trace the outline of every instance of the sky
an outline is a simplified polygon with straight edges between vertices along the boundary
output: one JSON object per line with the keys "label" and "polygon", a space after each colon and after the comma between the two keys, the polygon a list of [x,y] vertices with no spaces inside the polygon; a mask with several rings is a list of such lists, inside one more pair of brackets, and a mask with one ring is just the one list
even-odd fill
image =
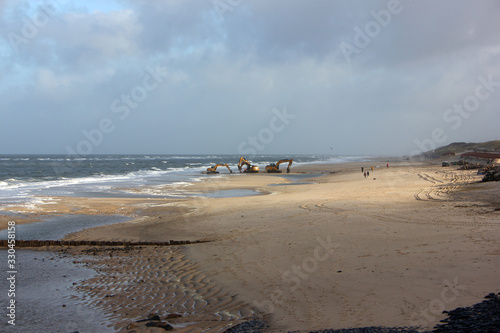
{"label": "sky", "polygon": [[80,1],[58,0],[32,1],[1,0],[0,8],[0,154],[243,154],[412,155],[454,142],[479,142],[500,139],[500,1],[422,0],[344,1],[324,0],[167,0]]}

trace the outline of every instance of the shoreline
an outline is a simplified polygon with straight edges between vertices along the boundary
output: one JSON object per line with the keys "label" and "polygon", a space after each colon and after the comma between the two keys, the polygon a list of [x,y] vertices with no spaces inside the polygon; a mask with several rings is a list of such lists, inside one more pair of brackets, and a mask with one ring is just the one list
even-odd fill
{"label": "shoreline", "polygon": [[[267,319],[270,332],[352,327],[387,326],[418,326],[428,329],[445,317],[431,306],[444,305],[446,310],[475,303],[487,294],[498,289],[500,242],[500,203],[491,198],[500,193],[498,184],[470,184],[478,178],[470,171],[444,169],[437,165],[410,165],[405,161],[390,161],[387,169],[385,161],[339,164],[317,164],[292,168],[292,174],[322,174],[322,177],[304,178],[301,186],[291,186],[294,182],[277,174],[240,175],[211,178],[186,186],[189,191],[207,192],[246,189],[267,193],[263,195],[223,198],[193,198],[178,200],[108,199],[60,200],[55,208],[44,205],[43,209],[69,212],[76,207],[89,213],[125,212],[135,219],[128,222],[85,230],[66,236],[65,240],[127,241],[206,240],[211,242],[178,247],[172,257],[196,268],[196,274],[202,274],[225,295],[235,295],[232,299],[248,311],[248,318],[257,315]],[[99,298],[106,294],[117,274],[117,262],[128,262],[126,258],[104,248],[95,265],[109,265],[110,271],[99,276],[106,286],[92,296]],[[148,256],[157,256],[160,251],[150,247],[134,256],[136,262],[147,262]],[[120,322],[149,314],[144,306],[120,317]],[[115,302],[114,298],[103,299],[102,307],[117,310],[125,303]],[[92,283],[83,281],[78,287],[88,293],[92,288]],[[371,170],[370,179],[364,178],[360,169],[363,165]],[[241,322],[245,316],[233,320],[223,323],[229,327]],[[124,299],[133,304],[133,296],[123,294]],[[189,277],[183,282],[189,284],[200,279]],[[159,274],[160,266],[149,268]],[[70,251],[75,256],[84,249]],[[198,290],[199,298],[207,292]],[[150,310],[160,305],[152,302]]]}
{"label": "shoreline", "polygon": [[[12,218],[16,219],[18,224],[38,222],[45,216],[67,214],[73,214],[77,211],[82,214],[97,215],[107,215],[112,214],[119,215],[123,210],[123,215],[130,216],[135,213],[134,209],[139,211],[141,205],[156,201],[175,202],[196,198],[193,192],[200,195],[214,191],[234,190],[236,187],[224,188],[222,184],[226,183],[226,176],[245,175],[236,172],[232,174],[223,172],[216,175],[207,175],[203,172],[191,175],[191,177],[206,177],[189,182],[181,181],[180,183],[166,184],[162,187],[150,186],[127,188],[115,188],[121,194],[114,197],[112,193],[104,195],[97,194],[94,196],[86,194],[82,196],[74,195],[65,196],[55,195],[37,195],[32,197],[36,201],[27,203],[21,202],[17,204],[11,203],[0,208],[0,230],[6,229],[8,220]],[[303,162],[293,165],[293,170],[299,168],[299,172],[293,171],[292,174],[305,174],[314,172],[327,173],[328,168],[335,168],[335,172],[346,171],[342,166],[347,166],[361,164],[369,165],[384,162],[402,162],[399,157],[367,157],[364,161],[332,163],[328,162]],[[175,193],[180,191],[187,194],[186,196],[172,197],[167,193],[173,189]],[[269,174],[261,170],[257,175],[264,176],[286,176],[286,173]],[[148,189],[158,193],[166,192],[166,194],[147,196]],[[255,189],[255,185],[242,185],[241,190]],[[214,180],[217,185],[209,184]],[[130,196],[124,195],[129,191]],[[246,196],[243,194],[235,196]]]}

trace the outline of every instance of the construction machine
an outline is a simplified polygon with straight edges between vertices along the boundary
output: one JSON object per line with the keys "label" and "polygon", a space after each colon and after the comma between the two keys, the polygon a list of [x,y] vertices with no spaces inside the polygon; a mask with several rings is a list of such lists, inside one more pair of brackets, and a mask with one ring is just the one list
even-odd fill
{"label": "construction machine", "polygon": [[278,161],[276,164],[272,163],[271,164],[266,166],[266,169],[268,173],[280,173],[283,171],[279,169],[280,164],[288,162],[287,171],[287,173],[290,173],[290,168],[293,162],[293,159],[285,159]]}
{"label": "construction machine", "polygon": [[[238,168],[240,172],[251,173],[255,173],[259,172],[259,167],[255,165],[251,165],[251,163],[243,157],[241,157],[239,162],[238,164]],[[247,166],[245,167],[247,168],[242,171],[243,166]]]}
{"label": "construction machine", "polygon": [[216,174],[220,172],[216,171],[216,169],[220,166],[226,166],[230,173],[232,173],[232,171],[228,165],[229,164],[215,164],[217,165],[207,168],[207,174]]}

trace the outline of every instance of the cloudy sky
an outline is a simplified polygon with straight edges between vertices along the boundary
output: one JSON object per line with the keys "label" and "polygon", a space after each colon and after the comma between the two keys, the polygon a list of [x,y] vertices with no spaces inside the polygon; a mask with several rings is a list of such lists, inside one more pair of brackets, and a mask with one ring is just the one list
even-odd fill
{"label": "cloudy sky", "polygon": [[446,0],[438,1],[384,0],[380,1],[290,0],[170,0],[76,1],[62,0],[28,1],[1,0],[0,5],[0,153],[148,153],[242,153],[406,155],[457,141],[484,141],[500,139],[500,2],[493,0],[468,1]]}

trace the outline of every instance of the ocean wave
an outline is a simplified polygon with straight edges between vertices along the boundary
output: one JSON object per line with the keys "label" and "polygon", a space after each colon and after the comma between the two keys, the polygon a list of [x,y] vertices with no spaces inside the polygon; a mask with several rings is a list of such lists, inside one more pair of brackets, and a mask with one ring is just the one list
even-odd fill
{"label": "ocean wave", "polygon": [[57,162],[69,160],[71,159],[61,158],[63,157],[57,158],[52,158],[49,157],[45,158],[37,158],[38,161],[46,161]]}
{"label": "ocean wave", "polygon": [[[229,163],[230,167],[234,172],[239,158],[235,155],[196,155],[161,155],[89,156],[76,156],[70,157],[62,155],[47,156],[43,155],[33,156],[29,162],[23,161],[30,157],[20,156],[2,156],[3,160],[2,165],[8,166],[0,171],[0,198],[4,199],[45,195],[72,195],[80,193],[108,192],[118,188],[131,188],[148,187],[160,184],[174,184],[179,187],[207,178],[202,173],[215,163],[224,160]],[[263,171],[264,166],[284,158],[294,158],[294,165],[322,163],[337,163],[367,160],[368,156],[348,156],[292,155],[288,156],[280,155],[256,155],[247,157],[252,163],[260,166]],[[227,172],[224,167],[220,175],[225,176]],[[11,160],[14,158],[24,160],[21,162]]]}
{"label": "ocean wave", "polygon": [[[20,180],[14,178],[11,178],[0,181],[0,189],[3,188],[17,188],[21,186],[23,182],[24,181]],[[27,181],[29,181],[28,179]]]}
{"label": "ocean wave", "polygon": [[[308,155],[304,156],[299,156],[295,157],[292,166],[296,166],[316,164],[334,164],[356,162],[361,162],[368,161],[374,157],[370,156],[356,156],[342,155],[338,156],[324,155]],[[268,162],[259,162],[253,164],[263,164],[276,163],[276,160]]]}
{"label": "ocean wave", "polygon": [[193,159],[197,160],[202,159],[220,159],[223,157],[219,155],[184,155],[186,156],[180,155],[174,155],[172,156],[165,156],[167,160],[168,159],[186,159],[188,160]]}

